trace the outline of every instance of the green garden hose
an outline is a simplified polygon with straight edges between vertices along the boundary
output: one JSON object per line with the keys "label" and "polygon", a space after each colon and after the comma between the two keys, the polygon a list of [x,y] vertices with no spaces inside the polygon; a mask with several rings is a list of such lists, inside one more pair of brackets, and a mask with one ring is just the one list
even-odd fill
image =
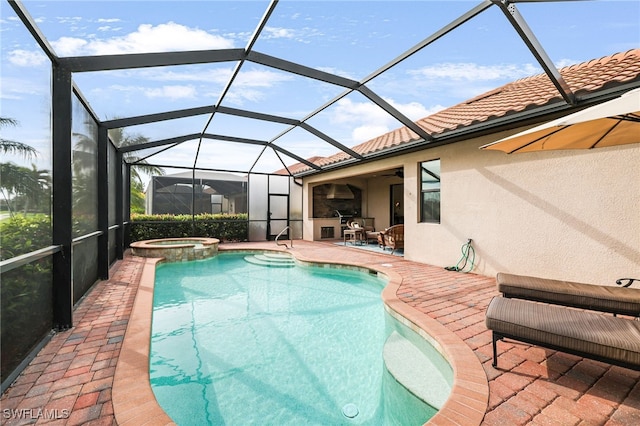
{"label": "green garden hose", "polygon": [[[462,256],[455,266],[450,266],[443,268],[449,271],[453,271],[467,273],[473,270],[474,266],[475,258],[475,251],[471,244],[473,239],[468,239],[467,243],[464,244],[461,248]],[[470,264],[468,270],[464,270],[468,263]]]}

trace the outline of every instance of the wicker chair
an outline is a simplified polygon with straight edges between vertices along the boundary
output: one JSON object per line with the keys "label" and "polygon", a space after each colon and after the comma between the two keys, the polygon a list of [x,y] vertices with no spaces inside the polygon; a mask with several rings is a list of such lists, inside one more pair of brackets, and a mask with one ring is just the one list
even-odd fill
{"label": "wicker chair", "polygon": [[348,241],[354,244],[363,244],[365,241],[365,229],[360,226],[358,222],[352,221],[354,222],[347,222],[347,229],[345,229],[343,233],[344,237],[344,245],[346,246]]}
{"label": "wicker chair", "polygon": [[404,227],[403,223],[398,225],[395,225],[380,232],[379,241],[383,248],[390,247],[392,255],[397,249],[404,249]]}

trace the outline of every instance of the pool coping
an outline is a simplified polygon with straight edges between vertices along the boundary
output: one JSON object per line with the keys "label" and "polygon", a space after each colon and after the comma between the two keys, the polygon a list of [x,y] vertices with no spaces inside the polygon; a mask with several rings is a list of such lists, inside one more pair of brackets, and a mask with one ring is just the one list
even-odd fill
{"label": "pool coping", "polygon": [[180,238],[166,238],[160,239],[142,240],[131,243],[130,246],[132,255],[139,257],[154,258],[164,258],[171,262],[200,260],[216,256],[218,252],[219,239],[207,237],[184,237]]}
{"label": "pool coping", "polygon": [[[372,270],[385,275],[389,280],[382,292],[382,298],[387,312],[427,340],[447,359],[453,370],[453,383],[450,396],[440,410],[425,424],[430,425],[480,425],[488,408],[489,392],[488,380],[480,361],[472,350],[461,338],[434,319],[401,301],[396,294],[403,281],[401,274],[382,264],[331,262],[336,265],[357,269]],[[151,388],[149,376],[149,363],[153,294],[156,266],[163,258],[146,258],[137,292],[116,368],[112,392],[113,410],[117,425],[170,425],[175,424],[159,405]],[[307,263],[324,264],[299,253],[291,254],[296,260]],[[284,250],[246,249],[236,251],[263,252],[267,251],[280,252]]]}

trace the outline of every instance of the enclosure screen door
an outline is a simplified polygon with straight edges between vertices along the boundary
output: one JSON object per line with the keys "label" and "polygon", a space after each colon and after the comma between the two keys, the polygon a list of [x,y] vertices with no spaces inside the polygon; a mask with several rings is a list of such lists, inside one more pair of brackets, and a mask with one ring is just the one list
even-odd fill
{"label": "enclosure screen door", "polygon": [[[267,240],[274,240],[278,234],[288,226],[289,219],[288,216],[289,195],[273,194],[269,194],[269,207],[268,205],[269,216],[267,230]],[[282,238],[289,239],[289,230],[282,234]]]}

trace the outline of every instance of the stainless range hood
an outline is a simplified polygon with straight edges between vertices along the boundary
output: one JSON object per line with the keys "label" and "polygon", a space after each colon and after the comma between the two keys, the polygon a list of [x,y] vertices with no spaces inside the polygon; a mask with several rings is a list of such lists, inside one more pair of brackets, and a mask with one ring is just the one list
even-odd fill
{"label": "stainless range hood", "polygon": [[327,193],[327,199],[354,199],[355,197],[348,185],[344,184],[331,184]]}

